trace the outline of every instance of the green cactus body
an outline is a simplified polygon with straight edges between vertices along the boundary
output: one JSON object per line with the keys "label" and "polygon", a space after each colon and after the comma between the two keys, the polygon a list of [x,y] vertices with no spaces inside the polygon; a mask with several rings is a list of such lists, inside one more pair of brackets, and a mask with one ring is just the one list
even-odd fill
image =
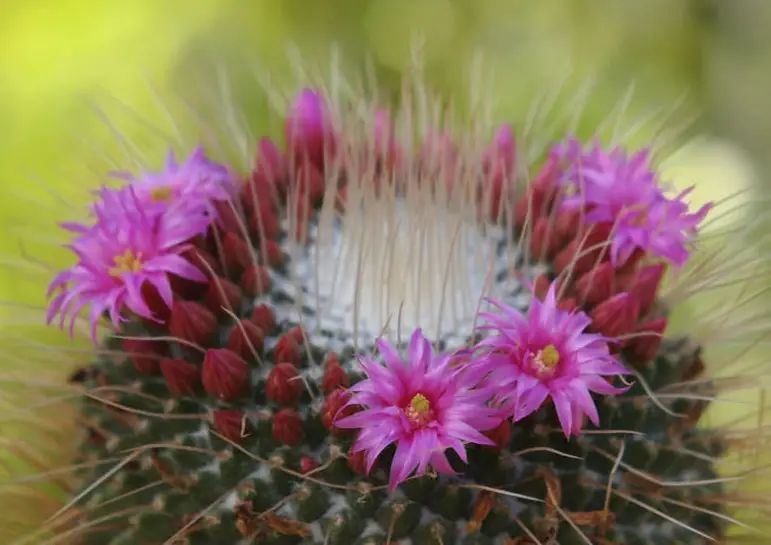
{"label": "green cactus body", "polygon": [[[384,545],[391,542],[418,545],[571,544],[591,543],[621,545],[701,544],[723,539],[727,528],[715,460],[723,456],[728,444],[716,434],[696,427],[707,401],[651,397],[650,393],[703,376],[699,345],[689,338],[668,338],[621,352],[622,359],[640,374],[624,395],[596,397],[602,425],[568,441],[563,435],[550,404],[514,425],[508,421],[488,434],[497,447],[468,445],[469,464],[450,458],[460,472],[459,476],[428,474],[408,479],[391,493],[386,485],[393,449],[386,450],[368,475],[361,456],[350,453],[356,433],[334,427],[334,418],[350,386],[363,378],[355,353],[372,353],[375,331],[369,345],[359,345],[346,328],[334,329],[301,300],[293,271],[298,268],[296,248],[312,248],[321,216],[321,201],[312,203],[306,220],[307,238],[298,245],[292,197],[279,198],[280,206],[254,206],[243,193],[224,220],[191,254],[209,269],[209,285],[175,285],[177,300],[161,323],[134,318],[104,342],[104,353],[71,378],[89,392],[80,405],[85,434],[77,464],[80,488],[73,493],[79,514],[71,523],[72,541],[84,545],[152,545],[168,543],[199,545],[275,544]],[[516,262],[520,280],[512,281],[504,260],[512,245],[499,244],[494,258],[501,261],[495,281],[513,286],[501,299],[526,311],[530,296],[522,279],[556,278],[555,264],[569,257],[571,236],[552,238],[548,250],[537,251],[527,224],[505,228],[523,243]],[[657,303],[634,316],[633,331],[664,323],[668,310]],[[435,339],[442,346],[459,347],[470,333],[471,328]],[[578,302],[589,311],[603,302]]]}
{"label": "green cactus body", "polygon": [[[173,304],[167,306],[156,291],[141,291],[156,319],[133,315],[103,339],[90,364],[71,375],[70,383],[85,393],[77,404],[83,436],[75,463],[75,485],[66,508],[54,517],[54,542],[78,545],[388,545],[394,543],[418,545],[654,545],[723,543],[730,524],[717,464],[730,448],[727,438],[698,424],[716,390],[706,375],[699,344],[692,338],[665,335],[669,310],[658,292],[665,268],[636,255],[625,267],[610,267],[597,237],[582,230],[579,217],[562,212],[554,203],[556,175],[547,161],[529,185],[511,166],[502,175],[473,138],[451,154],[456,168],[448,186],[441,149],[391,175],[390,156],[371,140],[371,121],[358,128],[353,108],[340,116],[337,154],[293,155],[262,139],[254,169],[230,201],[217,203],[217,218],[205,234],[189,241],[183,256],[207,275],[204,283],[172,277]],[[593,395],[601,422],[568,439],[550,400],[526,418],[483,432],[494,445],[467,444],[468,464],[449,450],[447,456],[457,475],[429,472],[411,476],[392,491],[388,485],[395,448],[391,444],[367,472],[364,453],[353,451],[357,431],[336,427],[337,419],[358,410],[348,405],[350,387],[367,378],[356,356],[374,356],[376,340],[383,333],[402,348],[400,304],[407,300],[406,320],[423,329],[440,350],[458,350],[474,341],[477,308],[467,308],[488,292],[524,314],[552,281],[560,285],[559,304],[591,315],[593,332],[622,340],[616,356],[634,372],[623,395]],[[424,270],[430,275],[391,297],[390,267],[398,274]],[[323,286],[322,261],[345,269],[325,273],[343,284],[341,295]],[[431,325],[411,299],[419,290],[430,291]],[[390,230],[402,220],[408,222],[407,241],[424,245],[414,253]],[[117,273],[139,265],[140,254],[124,253],[114,259]],[[153,203],[175,198],[168,186],[153,189]],[[459,232],[464,240],[451,253],[443,245]]]}

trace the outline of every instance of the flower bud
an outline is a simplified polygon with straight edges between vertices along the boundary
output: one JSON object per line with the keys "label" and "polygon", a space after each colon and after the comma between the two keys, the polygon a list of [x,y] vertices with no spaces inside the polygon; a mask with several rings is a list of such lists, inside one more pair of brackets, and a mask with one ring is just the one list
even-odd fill
{"label": "flower bud", "polygon": [[228,275],[238,275],[253,264],[252,250],[240,236],[233,232],[228,232],[223,237],[222,244],[221,257],[224,269]]}
{"label": "flower bud", "polygon": [[263,295],[269,292],[272,286],[272,282],[269,271],[264,266],[256,265],[250,265],[244,273],[241,279],[241,286],[246,293],[253,296]]}
{"label": "flower bud", "polygon": [[349,390],[337,389],[327,395],[321,410],[321,418],[322,424],[332,435],[339,436],[343,436],[351,434],[353,430],[339,428],[335,425],[335,421],[354,414],[359,410],[356,405],[349,405],[343,408],[350,399],[351,395]]}
{"label": "flower bud", "polygon": [[337,364],[338,365],[327,365],[322,378],[322,388],[325,394],[329,394],[336,389],[341,388],[347,388],[349,385],[349,377],[341,365]]}
{"label": "flower bud", "polygon": [[326,104],[323,98],[316,92],[310,89],[304,89],[291,105],[285,126],[285,134],[290,160],[298,161],[307,160],[321,170],[324,166],[325,149],[331,142],[332,131]]}
{"label": "flower bud", "polygon": [[576,280],[574,289],[578,299],[592,305],[598,304],[614,295],[616,290],[615,283],[615,270],[613,266],[610,262],[606,262],[584,274]]}
{"label": "flower bud", "polygon": [[292,446],[298,445],[303,440],[303,421],[295,410],[287,408],[279,411],[274,415],[272,423],[272,434],[274,439],[283,445]]}
{"label": "flower bud", "polygon": [[640,305],[640,315],[645,316],[652,308],[658,292],[659,287],[666,272],[666,264],[660,263],[645,267],[639,270],[635,277],[630,291],[638,298]]}
{"label": "flower bud", "polygon": [[226,347],[246,360],[255,359],[262,353],[264,337],[262,330],[252,322],[242,318],[231,330],[228,339]]}
{"label": "flower bud", "polygon": [[308,456],[303,456],[300,461],[300,468],[302,473],[305,474],[309,473],[313,471],[320,466],[319,462],[315,458]]}
{"label": "flower bud", "polygon": [[157,374],[161,357],[165,355],[166,351],[164,342],[147,339],[125,339],[122,341],[123,347],[132,363],[139,372],[146,375],[150,375]]}
{"label": "flower bud", "polygon": [[630,338],[625,344],[625,350],[631,359],[636,362],[648,362],[653,360],[656,356],[665,330],[667,325],[667,318],[660,318],[640,324],[634,331],[635,336]]}
{"label": "flower bud", "polygon": [[367,451],[362,451],[354,452],[353,446],[352,444],[347,454],[347,466],[355,473],[362,476],[368,476],[367,465]]}
{"label": "flower bud", "polygon": [[634,330],[637,323],[639,311],[639,303],[636,298],[632,294],[624,292],[616,295],[598,305],[591,313],[592,323],[590,327],[594,331],[611,338],[615,338],[628,333]]}
{"label": "flower bud", "polygon": [[274,331],[276,324],[275,316],[271,308],[264,304],[260,304],[254,308],[251,317],[251,321],[261,329],[265,335],[269,335]]}
{"label": "flower bud", "polygon": [[262,247],[259,255],[265,259],[265,261],[270,267],[277,268],[283,265],[285,261],[285,256],[281,248],[280,244],[273,240],[264,240],[262,243]]}
{"label": "flower bud", "polygon": [[174,301],[169,322],[169,330],[172,336],[205,347],[212,345],[217,326],[217,320],[211,312],[201,304],[190,301]]}
{"label": "flower bud", "polygon": [[207,351],[204,359],[202,371],[202,383],[208,393],[224,401],[232,401],[236,399],[246,390],[249,383],[249,369],[247,363],[236,354],[228,349],[212,349]]}
{"label": "flower bud", "polygon": [[279,405],[287,405],[292,403],[300,397],[303,385],[295,366],[287,362],[276,364],[276,366],[270,371],[266,380],[266,395],[268,399]]}
{"label": "flower bud", "polygon": [[273,349],[273,360],[276,365],[286,362],[299,366],[302,362],[302,350],[299,344],[291,334],[285,334],[280,337]]}
{"label": "flower bud", "polygon": [[212,412],[212,417],[216,431],[235,444],[241,444],[243,440],[249,433],[248,421],[244,413],[239,410],[218,410]]}
{"label": "flower bud", "polygon": [[204,299],[204,301],[209,310],[217,315],[224,316],[228,314],[226,311],[237,313],[241,305],[242,295],[241,289],[237,285],[223,277],[215,277],[209,284]]}
{"label": "flower bud", "polygon": [[200,379],[199,368],[195,365],[180,359],[163,359],[160,364],[160,368],[168,389],[172,395],[180,397],[187,396],[193,396]]}

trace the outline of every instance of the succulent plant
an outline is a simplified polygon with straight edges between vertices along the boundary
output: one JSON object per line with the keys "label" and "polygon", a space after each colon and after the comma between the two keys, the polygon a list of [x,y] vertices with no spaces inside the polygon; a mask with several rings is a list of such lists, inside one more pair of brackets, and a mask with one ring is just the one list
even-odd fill
{"label": "succulent plant", "polygon": [[52,280],[48,320],[73,329],[87,321],[95,347],[91,362],[70,374],[70,389],[76,392],[77,453],[60,481],[56,470],[48,474],[65,496],[39,529],[13,542],[97,545],[232,545],[252,543],[341,545],[570,544],[626,545],[724,542],[739,522],[730,511],[739,502],[720,460],[749,446],[724,429],[699,424],[706,409],[724,387],[709,376],[700,339],[668,333],[669,305],[661,293],[668,270],[682,268],[695,252],[698,227],[712,206],[689,212],[685,194],[670,196],[655,170],[651,151],[628,152],[617,143],[583,142],[568,135],[555,141],[532,167],[515,145],[513,128],[503,124],[490,135],[475,125],[462,131],[407,100],[393,113],[366,102],[345,105],[307,88],[296,97],[286,118],[284,142],[261,138],[250,173],[214,162],[201,147],[179,163],[171,154],[163,170],[117,174],[123,185],[101,189],[84,222],[65,224],[78,263]]}

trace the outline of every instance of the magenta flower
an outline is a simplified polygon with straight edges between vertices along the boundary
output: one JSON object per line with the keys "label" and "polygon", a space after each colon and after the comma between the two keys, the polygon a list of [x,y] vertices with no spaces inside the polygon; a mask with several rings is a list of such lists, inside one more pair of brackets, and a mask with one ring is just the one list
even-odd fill
{"label": "magenta flower", "polygon": [[486,405],[491,396],[489,390],[476,388],[464,366],[454,365],[454,357],[449,354],[435,355],[431,345],[418,329],[412,334],[405,361],[396,349],[384,340],[378,341],[377,347],[384,361],[385,366],[364,357],[360,361],[368,378],[351,387],[353,396],[346,406],[356,405],[366,407],[361,412],[342,418],[335,423],[338,428],[360,428],[359,434],[353,448],[354,453],[366,452],[367,473],[384,449],[393,443],[397,445],[390,473],[390,489],[394,489],[414,471],[419,475],[424,474],[430,464],[438,473],[455,474],[445,454],[448,448],[454,450],[463,461],[468,462],[464,442],[492,445],[492,441],[480,432],[497,427],[503,419],[500,411]]}
{"label": "magenta flower", "polygon": [[[197,214],[212,213],[211,204],[220,201],[226,201],[234,197],[237,178],[228,168],[213,161],[207,157],[203,148],[199,147],[181,163],[177,162],[173,151],[169,152],[165,168],[158,172],[144,172],[138,177],[126,172],[116,172],[111,175],[130,183],[121,190],[132,192],[145,210],[149,213],[164,213],[183,210],[188,214],[195,209]],[[121,208],[114,199],[123,200],[125,196],[120,195],[120,191],[102,189],[99,193],[101,198],[95,206],[98,214],[99,208],[107,208],[106,216],[110,217],[113,213],[111,209]],[[174,205],[183,200],[181,208]]]}
{"label": "magenta flower", "polygon": [[609,354],[608,338],[583,332],[592,321],[585,313],[578,311],[567,312],[557,308],[556,283],[552,283],[543,302],[534,297],[527,316],[523,316],[515,309],[495,300],[489,300],[502,312],[479,314],[488,323],[479,328],[494,333],[476,345],[482,350],[480,358],[473,363],[475,378],[485,377],[487,382],[495,388],[496,398],[515,422],[535,412],[549,397],[553,402],[562,428],[567,438],[580,432],[585,414],[595,425],[599,425],[598,411],[590,392],[607,395],[621,393],[628,389],[611,386],[602,376],[629,374],[620,362]]}
{"label": "magenta flower", "polygon": [[145,211],[139,198],[131,191],[122,191],[111,194],[111,207],[99,209],[98,214],[108,214],[91,227],[67,223],[66,228],[78,236],[66,247],[76,254],[78,261],[74,266],[59,273],[50,284],[47,294],[48,298],[58,291],[49,304],[47,323],[51,323],[56,316],[60,316],[59,326],[63,328],[66,318],[70,318],[69,331],[72,336],[76,318],[85,307],[90,307],[89,318],[93,340],[97,342],[96,326],[101,315],[107,311],[116,329],[125,318],[120,315],[125,308],[147,319],[155,319],[152,311],[145,300],[142,289],[145,284],[152,286],[169,307],[172,302],[172,291],[169,279],[170,274],[194,281],[205,282],[207,277],[179,254],[189,248],[185,243],[204,229],[207,219],[202,216],[184,214],[182,209],[179,214],[152,215]]}
{"label": "magenta flower", "polygon": [[285,123],[285,135],[290,156],[299,159],[305,159],[318,168],[323,168],[326,148],[330,145],[333,134],[330,116],[326,102],[319,93],[311,89],[303,89],[292,104]]}
{"label": "magenta flower", "polygon": [[621,266],[639,249],[655,257],[660,257],[677,266],[682,266],[688,259],[690,252],[689,245],[697,233],[699,225],[711,208],[712,204],[707,204],[694,213],[689,213],[688,205],[684,200],[692,188],[670,198],[663,191],[657,174],[652,170],[649,150],[642,150],[629,157],[620,147],[606,153],[597,142],[586,152],[578,140],[571,138],[566,144],[555,147],[552,153],[561,159],[566,168],[561,180],[569,193],[561,202],[565,208],[584,208],[584,219],[588,224],[604,223],[613,225],[609,257],[614,265]]}

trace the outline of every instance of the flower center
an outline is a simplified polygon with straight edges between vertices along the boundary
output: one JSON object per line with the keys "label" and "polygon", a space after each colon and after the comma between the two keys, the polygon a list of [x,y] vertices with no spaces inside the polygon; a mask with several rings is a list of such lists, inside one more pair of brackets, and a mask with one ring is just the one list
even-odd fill
{"label": "flower center", "polygon": [[151,192],[151,199],[155,202],[167,202],[173,199],[174,193],[172,188],[168,186],[158,186],[160,187],[153,188]]}
{"label": "flower center", "polygon": [[128,249],[122,254],[114,257],[114,267],[109,269],[109,274],[114,277],[120,277],[124,274],[129,273],[137,273],[141,271],[143,265],[141,252],[135,253]]}
{"label": "flower center", "polygon": [[405,410],[408,419],[414,427],[422,427],[434,419],[434,411],[432,410],[430,402],[427,397],[419,393],[414,396]]}
{"label": "flower center", "polygon": [[549,375],[553,374],[560,361],[560,355],[558,350],[552,345],[550,344],[537,352],[533,358],[533,363],[539,374]]}

